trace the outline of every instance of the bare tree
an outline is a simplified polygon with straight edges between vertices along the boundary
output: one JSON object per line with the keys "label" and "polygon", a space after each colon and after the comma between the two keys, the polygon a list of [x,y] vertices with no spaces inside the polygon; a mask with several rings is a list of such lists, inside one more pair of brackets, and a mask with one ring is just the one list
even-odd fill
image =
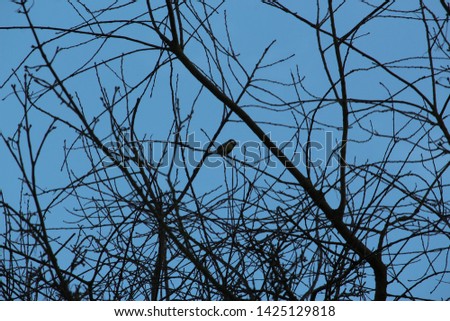
{"label": "bare tree", "polygon": [[[321,1],[311,4],[276,1],[252,2],[253,7],[270,13],[274,20],[267,23],[285,37],[264,40],[267,46],[253,49],[248,56],[233,29],[233,5],[222,1],[113,1],[105,7],[81,1],[64,3],[76,22],[69,26],[36,24],[32,2],[17,0],[18,15],[26,25],[2,26],[0,32],[32,35],[32,49],[2,82],[3,104],[14,106],[14,119],[21,115],[17,126],[1,133],[5,155],[15,166],[7,170],[20,177],[19,184],[2,182],[4,191],[0,198],[3,220],[1,234],[0,297],[5,300],[164,300],[185,299],[208,300],[350,300],[449,299],[441,294],[449,279],[449,175],[450,133],[448,129],[449,75],[448,4],[429,1]],[[391,49],[385,43],[388,27],[412,31],[415,47]],[[211,153],[217,141],[232,133],[239,144],[234,153],[221,157]],[[309,61],[298,59],[303,53],[289,52],[289,45],[307,43]],[[253,18],[263,34],[264,19]],[[314,58],[321,68],[308,73]],[[249,11],[247,24],[254,23]]]}

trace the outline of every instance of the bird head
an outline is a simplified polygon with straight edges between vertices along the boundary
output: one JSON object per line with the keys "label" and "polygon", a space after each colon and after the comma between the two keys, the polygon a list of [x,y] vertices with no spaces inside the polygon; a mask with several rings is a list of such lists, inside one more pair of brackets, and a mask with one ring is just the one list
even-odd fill
{"label": "bird head", "polygon": [[233,139],[231,139],[229,140],[223,144],[221,150],[220,154],[222,154],[222,156],[225,156],[231,153],[231,152],[237,144],[237,142]]}
{"label": "bird head", "polygon": [[237,144],[237,142],[233,139],[231,139],[227,141],[226,144],[226,145],[231,144],[232,147],[234,148]]}

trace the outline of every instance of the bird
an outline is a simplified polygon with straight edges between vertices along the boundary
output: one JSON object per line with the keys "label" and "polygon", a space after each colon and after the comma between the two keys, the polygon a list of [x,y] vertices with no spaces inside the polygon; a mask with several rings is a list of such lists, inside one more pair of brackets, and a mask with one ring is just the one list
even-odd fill
{"label": "bird", "polygon": [[211,152],[210,151],[210,155],[214,154],[218,154],[222,156],[226,156],[231,153],[231,152],[237,144],[237,142],[233,139],[229,139],[229,140],[222,144],[223,145],[218,146],[216,150]]}

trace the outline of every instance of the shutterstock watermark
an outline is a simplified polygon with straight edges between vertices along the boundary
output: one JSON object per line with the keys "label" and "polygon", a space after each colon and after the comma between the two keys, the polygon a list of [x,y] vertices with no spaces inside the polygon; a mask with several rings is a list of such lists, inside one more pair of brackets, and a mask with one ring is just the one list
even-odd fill
{"label": "shutterstock watermark", "polygon": [[[224,155],[216,152],[221,149],[219,141],[211,145],[209,142],[202,142],[195,139],[195,134],[189,135],[187,141],[181,142],[159,141],[155,140],[137,141],[130,140],[131,135],[125,131],[119,141],[108,141],[102,146],[106,156],[103,161],[104,166],[120,165],[126,167],[134,166],[159,168],[168,166],[183,167],[195,167],[203,158],[203,166],[210,167],[222,167],[225,161],[225,166],[233,166],[235,161],[255,166],[263,165],[269,168],[274,168],[282,164],[276,157],[261,141],[241,141],[234,139],[236,144],[229,154]],[[294,166],[325,167],[339,165],[340,151],[342,144],[334,138],[333,132],[326,130],[321,141],[316,140],[294,145],[293,141],[274,142],[291,161]]]}

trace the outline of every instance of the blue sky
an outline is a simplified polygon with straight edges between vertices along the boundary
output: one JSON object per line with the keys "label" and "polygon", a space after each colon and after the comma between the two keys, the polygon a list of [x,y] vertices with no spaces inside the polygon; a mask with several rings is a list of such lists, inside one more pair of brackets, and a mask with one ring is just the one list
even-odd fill
{"label": "blue sky", "polygon": [[[330,88],[318,53],[315,31],[258,0],[245,1],[231,0],[225,1],[211,21],[219,38],[225,36],[224,14],[226,10],[229,31],[235,51],[246,70],[251,70],[269,44],[276,39],[264,63],[268,64],[294,55],[274,68],[260,70],[259,77],[275,80],[278,84],[269,85],[263,81],[257,83],[289,101],[296,100],[295,91],[281,84],[290,82],[297,69],[303,78],[303,84],[314,96],[321,97]],[[152,68],[157,55],[140,44],[121,40],[111,40],[104,44],[99,40],[77,47],[69,47],[89,38],[77,34],[45,46],[48,53],[54,52],[57,46],[68,47],[54,60],[54,67],[63,78],[78,70],[134,49],[146,49],[123,58],[124,74],[129,84],[136,84],[147,76],[147,71]],[[423,57],[426,51],[422,22],[388,18],[372,21],[359,32],[362,37],[355,42],[362,49],[383,62],[408,57]],[[0,30],[1,45],[0,50],[0,84],[4,85],[0,90],[0,128],[4,135],[12,135],[20,118],[19,105],[11,93],[11,85],[17,81],[8,77],[30,51],[33,40],[28,30]],[[212,95],[201,89],[199,83],[176,61],[173,66],[179,78],[178,89],[180,109],[183,116],[187,115],[194,104],[195,112],[189,130],[202,145],[207,143],[221,121],[223,107]],[[136,128],[141,138],[165,141],[172,119],[172,102],[170,94],[168,68],[163,68],[154,89],[145,93]],[[403,85],[382,71],[367,69],[348,77],[349,95],[354,98],[375,99],[386,96],[386,87],[391,93],[401,89]],[[77,135],[59,125],[58,134],[51,136],[45,151],[38,178],[48,186],[64,184],[67,180],[66,172],[61,171],[64,140],[70,144]],[[296,129],[278,127],[273,124],[282,123],[295,127],[297,123],[290,113],[279,113],[262,109],[251,96],[245,95],[240,104],[256,120],[262,123],[261,127],[279,144],[291,140]],[[67,1],[36,0],[31,12],[34,25],[69,27],[83,22]],[[94,117],[103,110],[100,87],[97,77],[92,70],[67,80],[68,87],[79,95],[88,117]],[[316,127],[311,138],[325,145],[326,131],[331,132],[337,141],[342,131],[338,128],[341,111],[332,104],[319,111],[316,117],[325,125]],[[230,119],[217,140],[222,142],[232,137],[240,142],[240,148],[233,153],[237,159],[244,160],[243,147],[246,143],[255,141],[256,137],[235,115]],[[349,158],[360,162],[381,160],[386,150],[386,140],[380,138],[364,143],[350,143]],[[17,170],[3,145],[0,150],[3,167],[9,169],[0,173],[0,186],[6,198],[14,200],[20,187]],[[337,16],[340,33],[344,33],[372,9],[357,0],[348,2],[345,14]],[[122,86],[118,73],[121,69],[120,58],[98,68],[103,86],[111,99],[115,86]],[[202,192],[211,190],[211,181],[216,182],[233,173],[226,168],[203,168],[194,185]],[[24,17],[15,13],[17,6],[8,1],[1,1],[0,6],[1,26],[17,26],[26,25]],[[378,133],[392,133],[392,125],[382,112],[372,117],[360,120],[361,127],[373,126]],[[152,43],[158,43],[156,35],[144,27],[128,27],[118,33]],[[75,117],[65,110],[54,96],[48,95],[39,101],[49,111],[76,122]],[[103,19],[129,19],[145,11],[144,1],[139,1],[117,15],[113,12]],[[207,66],[203,51],[192,41],[185,50],[194,62],[203,68]],[[348,59],[348,69],[372,68],[372,63],[351,52]],[[303,1],[295,9],[314,21],[316,14],[316,1]],[[37,113],[33,115],[34,132],[38,141],[50,120]],[[83,151],[79,156],[74,153],[73,170],[81,174],[89,168],[89,163],[82,161]],[[398,143],[390,157],[401,160],[412,147],[408,144]],[[442,286],[431,294],[425,285],[420,295],[437,299],[449,295]],[[102,118],[96,128],[107,141],[110,134],[108,119]],[[364,141],[372,135],[357,128],[350,131],[350,138],[356,141]],[[398,72],[408,79],[415,79],[426,73],[420,69],[405,69]],[[19,69],[18,76],[22,77],[24,66],[38,64],[41,60],[36,50]],[[420,99],[409,90],[397,97],[421,104]],[[428,97],[431,91],[430,82],[424,81],[417,84]],[[236,81],[230,80],[231,93],[238,94],[239,87]],[[54,32],[38,31],[42,40],[54,36]],[[432,180],[433,176],[420,167],[419,171],[426,180]],[[437,98],[444,101],[448,92],[438,90]],[[338,195],[329,194],[328,199],[334,206]],[[406,11],[407,2],[397,1],[398,7]],[[354,180],[354,189],[364,185],[364,181]],[[131,106],[140,92],[129,95]],[[443,166],[449,159],[439,159],[435,166]],[[261,96],[275,102],[271,95],[258,92]],[[60,217],[52,221],[56,226],[66,218]],[[276,166],[271,173],[279,174],[283,168]],[[124,108],[116,111],[119,118],[124,115]],[[424,184],[413,179],[405,184]],[[70,208],[76,205],[69,202],[61,208]],[[405,120],[399,119],[396,126],[404,125]],[[394,194],[388,198],[395,202],[398,196]],[[412,153],[419,160],[421,151]],[[450,177],[447,172],[442,179],[449,181]],[[416,1],[411,1],[411,9],[417,6]],[[303,130],[300,135],[304,140],[307,134]],[[210,73],[218,79],[216,69]],[[408,126],[404,135],[412,133]],[[283,178],[293,180],[289,175],[284,174]],[[437,243],[449,240],[436,238]],[[439,257],[443,265],[447,259]],[[47,70],[40,70],[41,75],[45,75]],[[231,79],[230,71],[225,74]],[[448,199],[448,189],[444,194]],[[415,271],[410,271],[412,279]],[[319,150],[318,157],[324,154]],[[300,165],[301,172],[306,168]],[[242,72],[238,76],[244,78]]]}

